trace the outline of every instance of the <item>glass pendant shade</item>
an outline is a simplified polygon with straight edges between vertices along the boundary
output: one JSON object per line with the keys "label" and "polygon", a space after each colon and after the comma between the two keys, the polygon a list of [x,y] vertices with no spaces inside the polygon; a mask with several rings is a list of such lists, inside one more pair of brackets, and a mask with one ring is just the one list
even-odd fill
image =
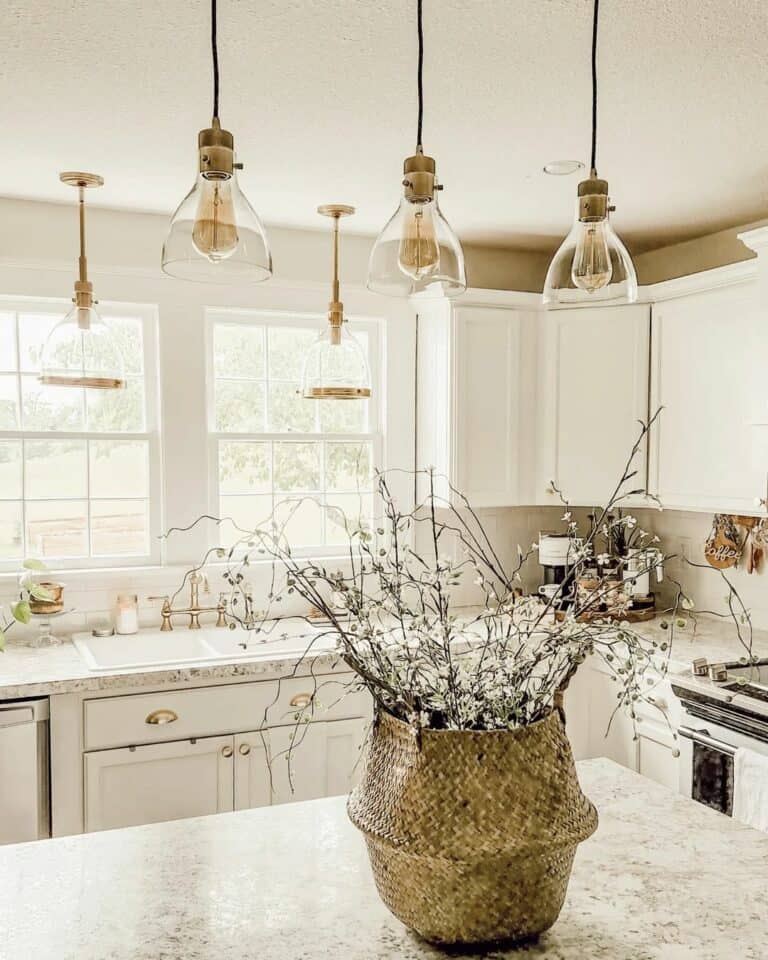
{"label": "glass pendant shade", "polygon": [[441,212],[436,194],[433,199],[425,200],[403,197],[397,210],[378,236],[370,256],[367,286],[372,291],[393,297],[406,297],[418,294],[428,297],[456,297],[466,290],[466,278],[463,252],[458,239]]}
{"label": "glass pendant shade", "polygon": [[192,281],[233,283],[261,282],[272,275],[272,263],[264,229],[256,213],[240,189],[235,172],[227,176],[200,172],[191,191],[182,202],[173,216],[162,254],[162,270],[171,276]]}
{"label": "glass pendant shade", "polygon": [[112,329],[99,316],[94,307],[79,307],[75,306],[66,317],[54,326],[43,345],[41,356],[40,382],[46,385],[84,387],[99,389],[113,389],[125,386],[124,360]]}
{"label": "glass pendant shade", "polygon": [[303,397],[307,399],[354,399],[369,398],[371,394],[369,369],[364,351],[355,337],[346,328],[346,322],[339,326],[328,325],[309,348],[304,361],[301,390]]}
{"label": "glass pendant shade", "polygon": [[608,216],[596,222],[585,222],[579,219],[577,203],[577,214],[573,227],[552,259],[545,280],[543,300],[546,305],[581,303],[631,303],[637,300],[637,278],[630,255],[613,229]]}

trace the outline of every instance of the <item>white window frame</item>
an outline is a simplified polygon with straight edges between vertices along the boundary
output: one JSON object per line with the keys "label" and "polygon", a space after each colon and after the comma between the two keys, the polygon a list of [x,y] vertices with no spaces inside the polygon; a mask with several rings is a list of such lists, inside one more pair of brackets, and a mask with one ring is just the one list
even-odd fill
{"label": "white window frame", "polygon": [[[148,509],[149,515],[148,552],[140,555],[115,555],[79,557],[41,558],[55,569],[93,569],[158,565],[163,562],[163,549],[160,537],[163,530],[161,424],[158,361],[158,308],[152,304],[109,301],[99,301],[97,311],[106,321],[111,317],[135,316],[141,321],[142,329],[144,394],[145,400],[145,432],[45,431],[24,430],[22,426],[14,430],[0,430],[0,440],[139,440],[148,443]],[[40,298],[0,295],[0,311],[58,313],[64,318],[71,308],[71,301],[60,298]],[[21,558],[7,559],[0,556],[0,572],[20,570]],[[24,536],[26,540],[26,499],[24,495],[24,460],[22,456],[22,520]],[[90,470],[86,497],[90,532]],[[17,341],[16,371],[11,371],[19,375],[19,345]]]}
{"label": "white window frame", "polygon": [[[371,398],[368,402],[368,433],[231,432],[217,430],[215,418],[214,328],[216,323],[241,324],[245,326],[313,328],[320,332],[327,324],[327,314],[314,312],[218,307],[205,307],[206,399],[208,441],[208,471],[209,513],[216,518],[220,515],[220,501],[218,467],[218,445],[220,441],[305,442],[372,443],[373,469],[384,467],[384,438],[382,430],[382,321],[379,317],[347,316],[351,333],[366,331],[368,338],[368,360],[371,382]],[[292,551],[295,556],[320,559],[348,554],[348,549],[339,545],[320,544],[316,545],[303,545]],[[268,363],[268,352],[265,357],[265,367]],[[213,541],[209,546],[214,547],[219,544]],[[264,395],[268,405],[268,390]],[[268,351],[268,337],[264,343]]]}

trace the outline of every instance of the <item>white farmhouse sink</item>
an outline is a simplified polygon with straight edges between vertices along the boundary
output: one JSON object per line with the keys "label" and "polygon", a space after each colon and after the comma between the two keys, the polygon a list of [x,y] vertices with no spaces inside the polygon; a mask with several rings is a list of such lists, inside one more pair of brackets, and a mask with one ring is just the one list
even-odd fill
{"label": "white farmhouse sink", "polygon": [[73,634],[73,643],[91,671],[122,669],[135,669],[158,666],[185,665],[196,662],[205,662],[217,659],[216,655],[206,642],[201,631],[184,631],[162,632],[158,630],[123,636],[95,637],[88,633]]}
{"label": "white farmhouse sink", "polygon": [[73,634],[73,643],[90,670],[96,672],[180,666],[221,661],[266,659],[272,656],[283,656],[302,653],[310,647],[313,654],[334,649],[334,637],[325,634],[312,641],[313,631],[306,624],[294,623],[278,624],[271,633],[249,633],[241,629],[233,630],[209,626],[193,632],[185,627],[176,627],[173,631],[143,630],[135,635],[95,637],[88,633]]}
{"label": "white farmhouse sink", "polygon": [[302,632],[292,633],[277,626],[270,634],[255,632],[221,630],[209,633],[207,641],[217,656],[228,660],[241,659],[264,659],[272,656],[308,653],[313,655],[331,650],[335,647],[335,637],[314,630],[302,623]]}

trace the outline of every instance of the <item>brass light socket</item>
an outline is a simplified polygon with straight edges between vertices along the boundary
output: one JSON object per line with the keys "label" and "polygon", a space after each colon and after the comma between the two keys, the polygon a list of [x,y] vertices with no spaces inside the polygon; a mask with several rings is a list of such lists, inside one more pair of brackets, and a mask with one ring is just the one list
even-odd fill
{"label": "brass light socket", "polygon": [[604,220],[612,209],[609,203],[608,192],[608,182],[595,176],[579,182],[578,188],[579,210],[579,220],[583,222],[598,222]]}
{"label": "brass light socket", "polygon": [[424,155],[419,147],[416,154],[405,158],[403,170],[404,174],[403,185],[405,189],[405,197],[412,202],[428,202],[434,199],[435,190],[440,189],[436,181],[436,167],[434,158]]}
{"label": "brass light socket", "polygon": [[201,174],[209,179],[220,179],[225,180],[231,178],[235,169],[234,158],[234,139],[232,133],[221,128],[218,118],[214,118],[211,126],[200,131],[198,137],[199,159],[199,169]]}
{"label": "brass light socket", "polygon": [[329,302],[328,317],[328,321],[330,329],[329,334],[331,344],[338,346],[341,342],[341,329],[344,322],[343,302],[336,300]]}
{"label": "brass light socket", "polygon": [[93,284],[89,281],[77,280],[74,286],[74,296],[72,300],[78,308],[91,308],[95,302],[93,298]]}

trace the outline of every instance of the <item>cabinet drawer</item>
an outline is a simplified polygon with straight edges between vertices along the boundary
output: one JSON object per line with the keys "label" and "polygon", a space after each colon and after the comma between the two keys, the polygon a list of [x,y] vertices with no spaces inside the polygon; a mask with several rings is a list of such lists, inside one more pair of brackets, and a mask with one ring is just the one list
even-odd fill
{"label": "cabinet drawer", "polygon": [[267,712],[266,723],[270,727],[294,724],[298,714],[310,721],[333,721],[368,716],[372,714],[372,700],[365,690],[348,693],[348,686],[354,675],[350,673],[283,679],[280,683],[279,695]]}
{"label": "cabinet drawer", "polygon": [[91,750],[200,737],[258,729],[266,725],[290,724],[301,707],[314,692],[316,709],[306,714],[313,719],[340,719],[366,715],[370,712],[369,699],[363,692],[343,697],[344,684],[352,675],[346,674],[246,683],[88,700],[84,705],[84,750]]}

